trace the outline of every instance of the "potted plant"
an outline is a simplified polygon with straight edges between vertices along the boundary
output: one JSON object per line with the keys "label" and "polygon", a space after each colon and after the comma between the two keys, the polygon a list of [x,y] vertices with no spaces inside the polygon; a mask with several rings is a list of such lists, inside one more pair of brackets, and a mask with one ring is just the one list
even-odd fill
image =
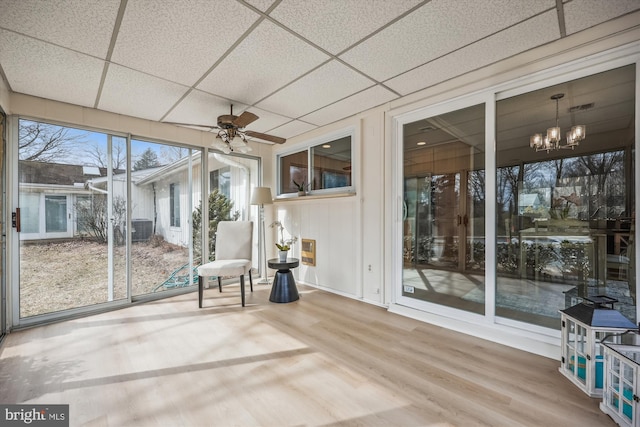
{"label": "potted plant", "polygon": [[289,249],[290,249],[289,245],[276,243],[277,244],[275,244],[279,251],[279,261],[282,262],[286,262]]}
{"label": "potted plant", "polygon": [[294,184],[298,191],[298,196],[304,196],[306,193],[306,188],[308,188],[308,185],[305,185],[305,181],[303,179],[303,181],[299,183],[294,180],[292,180],[293,184]]}

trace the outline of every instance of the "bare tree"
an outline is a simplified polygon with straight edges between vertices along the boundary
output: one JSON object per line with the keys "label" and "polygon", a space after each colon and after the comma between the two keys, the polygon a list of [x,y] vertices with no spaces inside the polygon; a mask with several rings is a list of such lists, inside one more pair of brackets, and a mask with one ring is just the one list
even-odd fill
{"label": "bare tree", "polygon": [[616,212],[611,211],[614,207],[612,202],[611,206],[607,201],[608,192],[607,187],[610,183],[615,172],[619,172],[622,168],[624,164],[624,151],[614,151],[579,157],[580,166],[590,173],[583,173],[588,176],[590,186],[595,186],[595,191],[592,190],[592,196],[589,201],[589,218],[604,218],[608,216],[616,216]]}
{"label": "bare tree", "polygon": [[72,154],[74,146],[79,143],[85,143],[86,134],[71,135],[70,129],[59,126],[44,123],[21,120],[19,128],[19,160],[38,161],[47,162],[60,161],[67,158]]}
{"label": "bare tree", "polygon": [[[94,237],[99,243],[107,243],[109,240],[108,226],[109,226],[107,197],[101,194],[93,195],[92,200],[84,200],[75,204],[76,213],[78,220],[78,228],[85,231]],[[122,197],[116,196],[113,200],[112,214],[116,243],[122,242],[123,231],[119,228],[124,223],[126,216],[126,201]]]}
{"label": "bare tree", "polygon": [[[99,167],[107,167],[107,154],[106,149],[96,142],[92,142],[87,145],[85,152],[87,157],[90,161],[91,165]],[[126,165],[126,148],[124,143],[112,143],[112,169],[125,169]]]}
{"label": "bare tree", "polygon": [[166,146],[161,149],[160,153],[160,157],[165,164],[170,164],[175,162],[187,156],[189,152],[189,149],[183,147],[173,146]]}

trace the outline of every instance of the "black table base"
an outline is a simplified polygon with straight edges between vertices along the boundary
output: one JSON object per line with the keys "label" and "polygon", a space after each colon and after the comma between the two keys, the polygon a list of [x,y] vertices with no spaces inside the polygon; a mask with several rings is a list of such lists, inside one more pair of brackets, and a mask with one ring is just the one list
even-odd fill
{"label": "black table base", "polygon": [[287,303],[295,301],[299,299],[299,295],[293,275],[290,269],[299,266],[299,260],[290,258],[285,262],[280,262],[276,259],[270,260],[268,262],[269,267],[277,269],[274,279],[269,301],[276,303]]}

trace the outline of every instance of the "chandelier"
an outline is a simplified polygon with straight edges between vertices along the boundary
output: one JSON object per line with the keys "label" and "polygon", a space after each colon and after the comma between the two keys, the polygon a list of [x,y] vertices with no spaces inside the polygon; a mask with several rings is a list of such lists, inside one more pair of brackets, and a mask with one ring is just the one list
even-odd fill
{"label": "chandelier", "polygon": [[559,126],[559,100],[564,97],[563,93],[552,95],[550,99],[557,101],[556,102],[556,122],[555,127],[548,128],[545,138],[541,133],[534,134],[530,138],[530,147],[535,149],[536,151],[547,151],[565,149],[574,149],[586,136],[586,125],[577,125],[572,127],[570,131],[566,133],[566,141],[562,144],[561,130]]}
{"label": "chandelier", "polygon": [[244,133],[234,128],[230,128],[228,129],[220,129],[212,145],[214,148],[221,150],[224,154],[228,154],[232,152],[246,153],[252,150],[248,144]]}

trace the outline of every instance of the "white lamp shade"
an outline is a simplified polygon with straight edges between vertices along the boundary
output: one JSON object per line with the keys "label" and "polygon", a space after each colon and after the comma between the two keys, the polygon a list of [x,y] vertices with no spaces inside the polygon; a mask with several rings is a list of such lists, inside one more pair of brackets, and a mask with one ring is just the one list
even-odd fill
{"label": "white lamp shade", "polygon": [[233,148],[237,148],[246,146],[246,143],[239,138],[236,137],[231,140],[229,145]]}
{"label": "white lamp shade", "polygon": [[250,202],[251,205],[257,205],[272,204],[272,198],[271,191],[269,187],[255,187],[252,194]]}

